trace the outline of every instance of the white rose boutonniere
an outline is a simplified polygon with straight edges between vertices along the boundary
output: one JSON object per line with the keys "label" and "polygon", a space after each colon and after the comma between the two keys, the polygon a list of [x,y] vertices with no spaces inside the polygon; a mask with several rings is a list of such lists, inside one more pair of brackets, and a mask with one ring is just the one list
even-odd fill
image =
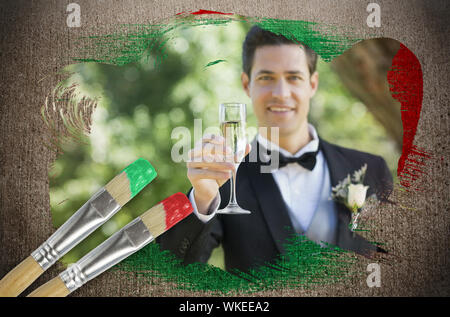
{"label": "white rose boutonniere", "polygon": [[361,208],[365,202],[367,190],[370,186],[365,186],[362,184],[349,184],[348,189],[347,206],[354,212]]}
{"label": "white rose boutonniere", "polygon": [[354,172],[353,177],[349,175],[343,180],[336,185],[336,186],[332,188],[332,199],[342,203],[348,207],[352,212],[352,225],[351,230],[354,231],[357,226],[357,220],[359,216],[366,199],[367,189],[370,187],[363,184],[364,177],[367,169],[367,164],[364,164],[360,169]]}

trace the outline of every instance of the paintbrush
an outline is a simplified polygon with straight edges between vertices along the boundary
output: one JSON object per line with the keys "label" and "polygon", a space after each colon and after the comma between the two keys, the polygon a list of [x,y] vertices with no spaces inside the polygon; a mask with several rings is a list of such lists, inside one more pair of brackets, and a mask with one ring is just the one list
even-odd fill
{"label": "paintbrush", "polygon": [[22,292],[46,270],[60,258],[101,225],[113,216],[124,205],[135,196],[148,184],[156,177],[156,172],[152,165],[145,159],[140,158],[128,166],[95,194],[77,211],[52,235],[38,248],[4,277],[0,282],[0,296],[17,296]]}
{"label": "paintbrush", "polygon": [[185,195],[181,193],[177,193],[162,201],[132,221],[78,261],[77,263],[73,264],[60,274],[28,295],[28,297],[64,297],[121,261],[144,247],[181,220],[188,216],[193,210],[191,203]]}

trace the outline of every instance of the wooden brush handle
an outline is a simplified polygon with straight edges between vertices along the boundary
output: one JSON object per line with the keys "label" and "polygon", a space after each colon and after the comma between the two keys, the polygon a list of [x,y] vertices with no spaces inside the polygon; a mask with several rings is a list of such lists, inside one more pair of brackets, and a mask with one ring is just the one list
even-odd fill
{"label": "wooden brush handle", "polygon": [[6,275],[0,282],[0,297],[14,297],[19,295],[43,273],[43,269],[41,267],[34,259],[31,255],[30,255]]}
{"label": "wooden brush handle", "polygon": [[41,286],[28,295],[27,297],[63,297],[67,296],[70,292],[64,283],[59,276],[57,276],[45,284]]}

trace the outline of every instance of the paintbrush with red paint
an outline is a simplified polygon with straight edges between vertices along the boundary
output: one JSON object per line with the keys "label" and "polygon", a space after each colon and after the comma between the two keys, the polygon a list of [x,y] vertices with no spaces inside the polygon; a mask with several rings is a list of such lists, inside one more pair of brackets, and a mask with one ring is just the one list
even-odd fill
{"label": "paintbrush with red paint", "polygon": [[193,210],[191,203],[185,195],[181,193],[177,193],[162,201],[128,224],[86,255],[76,263],[70,266],[58,276],[43,285],[31,293],[28,297],[64,297],[121,261],[142,248],[190,214]]}
{"label": "paintbrush with red paint", "polygon": [[153,167],[147,160],[140,158],[128,166],[108,183],[100,189],[62,225],[43,243],[25,259],[14,268],[0,280],[0,297],[7,296],[16,296],[23,292],[26,288],[50,267],[59,259],[100,226],[107,221],[156,177],[157,173]]}

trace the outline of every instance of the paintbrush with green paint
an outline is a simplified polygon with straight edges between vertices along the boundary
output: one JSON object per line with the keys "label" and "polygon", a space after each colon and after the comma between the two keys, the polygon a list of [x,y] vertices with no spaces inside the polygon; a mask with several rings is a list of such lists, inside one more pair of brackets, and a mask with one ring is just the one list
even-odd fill
{"label": "paintbrush with green paint", "polygon": [[156,177],[156,172],[152,165],[145,159],[140,158],[128,166],[95,194],[77,211],[52,235],[38,248],[4,277],[0,282],[0,296],[16,296],[21,293],[46,270],[59,259],[101,225],[109,219]]}
{"label": "paintbrush with green paint", "polygon": [[31,293],[28,297],[64,297],[113,266],[144,247],[165,232],[192,213],[193,208],[187,197],[181,193],[176,193],[163,200],[129,223],[97,247],[82,258],[76,263],[70,266],[58,276],[54,278]]}

